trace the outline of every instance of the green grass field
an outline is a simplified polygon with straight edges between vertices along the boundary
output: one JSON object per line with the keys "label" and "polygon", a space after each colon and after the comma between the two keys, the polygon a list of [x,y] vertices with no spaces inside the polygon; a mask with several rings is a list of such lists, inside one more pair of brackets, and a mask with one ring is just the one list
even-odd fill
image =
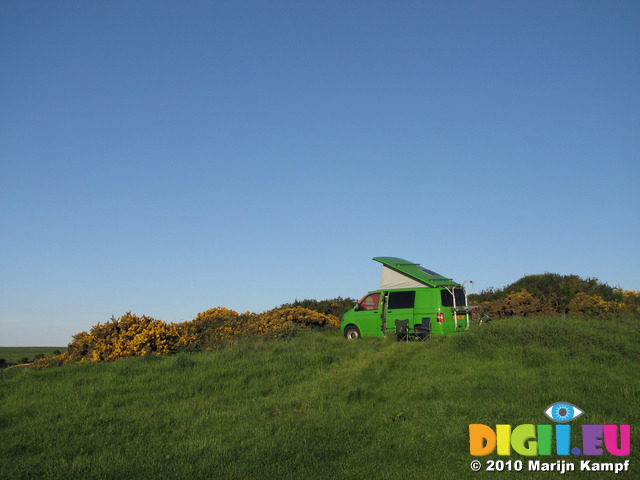
{"label": "green grass field", "polygon": [[0,358],[4,359],[8,363],[17,363],[26,357],[33,361],[34,356],[41,354],[47,357],[55,356],[54,351],[64,352],[67,347],[0,347]]}
{"label": "green grass field", "polygon": [[[48,370],[10,369],[0,375],[0,428],[2,443],[0,470],[7,479],[202,479],[437,479],[490,478],[640,478],[636,428],[640,425],[640,323],[631,321],[543,318],[511,318],[478,327],[468,333],[421,343],[399,343],[389,339],[344,340],[336,332],[309,332],[293,339],[243,342],[214,353],[182,354],[169,357],[132,358],[107,364],[77,364]],[[468,424],[549,424],[542,411],[557,401],[569,401],[586,412],[572,424],[579,442],[579,424],[631,424],[631,457],[596,456],[598,462],[616,462],[631,458],[631,470],[615,475],[611,472],[567,472],[564,476],[554,472],[471,472],[470,467]],[[509,457],[480,457],[484,464],[488,460],[528,460],[515,453]],[[560,456],[534,458],[555,462]],[[580,464],[577,457],[562,458]]]}

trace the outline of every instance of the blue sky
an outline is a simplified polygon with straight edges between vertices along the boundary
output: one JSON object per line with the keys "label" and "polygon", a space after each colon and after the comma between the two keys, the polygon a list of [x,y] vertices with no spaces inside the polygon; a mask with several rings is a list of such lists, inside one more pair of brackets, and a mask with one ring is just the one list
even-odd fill
{"label": "blue sky", "polygon": [[67,1],[1,0],[0,11],[0,345],[66,345],[74,334],[129,311],[172,322],[190,320],[199,312],[215,306],[260,312],[302,298],[359,297],[379,284],[380,266],[372,256],[401,256],[459,281],[474,280],[473,292],[507,285],[527,274],[550,272],[595,277],[613,286],[640,290],[638,177],[640,173],[640,3],[635,1],[173,1]]}

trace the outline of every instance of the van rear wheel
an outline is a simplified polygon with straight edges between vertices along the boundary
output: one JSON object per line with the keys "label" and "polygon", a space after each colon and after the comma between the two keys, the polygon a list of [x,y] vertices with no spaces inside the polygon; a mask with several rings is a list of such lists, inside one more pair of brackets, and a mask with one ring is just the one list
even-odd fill
{"label": "van rear wheel", "polygon": [[345,338],[350,340],[354,339],[358,339],[362,337],[361,336],[359,329],[355,326],[351,325],[351,326],[346,327],[344,333]]}

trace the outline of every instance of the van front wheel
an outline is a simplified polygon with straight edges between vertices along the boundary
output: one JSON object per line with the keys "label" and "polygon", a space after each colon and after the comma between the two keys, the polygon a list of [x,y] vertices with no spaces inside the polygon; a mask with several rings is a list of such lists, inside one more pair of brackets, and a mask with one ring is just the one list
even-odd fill
{"label": "van front wheel", "polygon": [[352,325],[347,327],[346,326],[344,333],[345,338],[350,340],[354,339],[358,339],[362,337],[358,328]]}

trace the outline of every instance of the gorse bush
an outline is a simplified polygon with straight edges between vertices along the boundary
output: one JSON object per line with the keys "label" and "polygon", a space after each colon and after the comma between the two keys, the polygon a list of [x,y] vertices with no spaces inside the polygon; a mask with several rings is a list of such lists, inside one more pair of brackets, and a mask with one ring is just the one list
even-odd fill
{"label": "gorse bush", "polygon": [[338,329],[340,321],[337,317],[331,315],[327,315],[302,307],[294,307],[271,310],[248,318],[241,325],[242,333],[247,335],[265,338],[271,338],[284,337],[294,335],[298,332],[300,328],[321,328],[326,327]]}
{"label": "gorse bush", "polygon": [[180,323],[169,323],[146,316],[138,316],[129,312],[119,318],[113,318],[107,323],[99,323],[92,328],[90,332],[80,332],[74,336],[65,353],[49,358],[37,359],[32,365],[37,368],[44,368],[54,365],[61,365],[71,362],[104,362],[134,356],[160,355],[184,351],[205,351],[218,349],[243,337],[250,337],[268,339],[295,336],[301,329],[318,328],[327,328],[338,329],[340,320],[332,315],[328,315],[302,307],[279,308],[258,314],[249,312],[241,314],[223,307],[216,307],[200,313],[193,320]]}
{"label": "gorse bush", "polygon": [[97,361],[111,361],[132,356],[160,355],[172,352],[188,345],[194,339],[189,334],[181,331],[178,325],[168,323],[146,316],[139,317],[130,312],[119,318],[112,318],[109,322],[96,324],[89,333],[81,332],[75,335],[66,352],[49,359],[38,359],[33,362],[35,367],[41,368],[56,364],[63,364],[71,362]]}
{"label": "gorse bush", "polygon": [[626,304],[614,300],[612,301],[606,301],[600,296],[594,295],[590,295],[581,292],[576,295],[569,304],[568,309],[575,314],[583,314],[601,317],[608,314],[613,314],[621,312],[627,308]]}
{"label": "gorse bush", "polygon": [[96,361],[107,361],[130,356],[142,356],[150,354],[158,355],[174,351],[183,343],[189,340],[182,337],[176,325],[170,324],[145,316],[139,317],[129,312],[118,319],[112,318],[110,322],[95,325],[88,336],[91,360]]}
{"label": "gorse bush", "polygon": [[239,333],[238,325],[241,321],[240,315],[235,311],[222,307],[216,307],[197,314],[196,318],[191,321],[180,324],[180,328],[184,335],[189,337],[185,344],[185,348],[192,351],[209,350],[218,346],[224,341],[234,336]]}
{"label": "gorse bush", "polygon": [[240,313],[221,307],[217,307],[198,314],[195,319],[178,325],[180,330],[190,338],[184,342],[190,350],[209,350],[218,348],[226,342],[245,336],[264,338],[275,338],[295,335],[302,328],[339,328],[339,319],[332,315],[327,315],[303,307],[278,308],[258,314],[250,312]]}

